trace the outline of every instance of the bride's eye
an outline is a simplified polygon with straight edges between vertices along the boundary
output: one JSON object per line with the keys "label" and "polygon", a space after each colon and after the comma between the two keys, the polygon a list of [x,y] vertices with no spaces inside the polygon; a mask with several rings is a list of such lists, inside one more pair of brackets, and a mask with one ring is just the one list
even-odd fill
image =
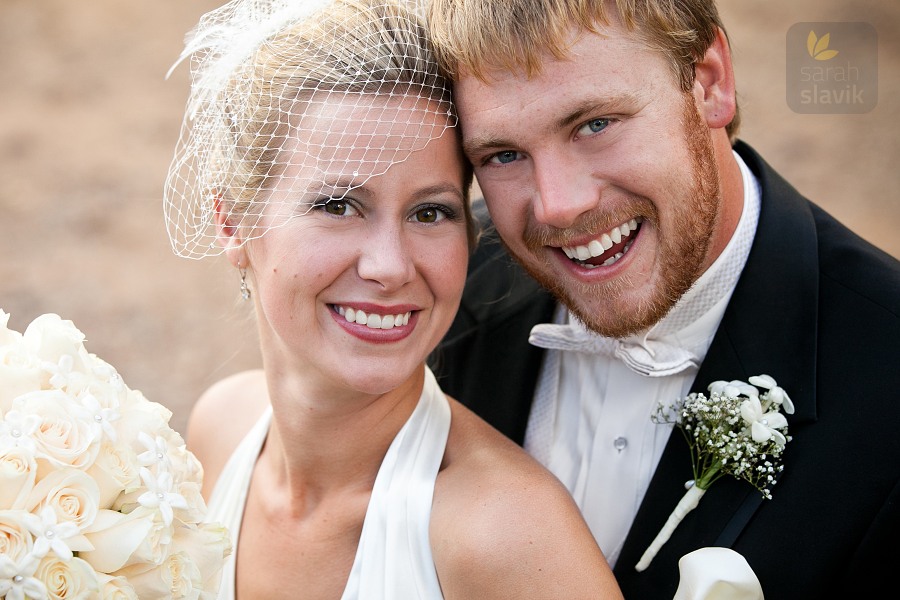
{"label": "bride's eye", "polygon": [[450,207],[435,204],[435,205],[422,206],[413,212],[413,218],[417,223],[431,224],[439,222],[445,219],[456,219],[456,213]]}
{"label": "bride's eye", "polygon": [[325,204],[325,211],[331,214],[338,215],[344,215],[348,207],[345,201],[332,200]]}
{"label": "bride's eye", "polygon": [[426,223],[432,223],[437,221],[442,215],[438,209],[434,207],[427,207],[420,210],[416,212],[416,217],[419,222]]}
{"label": "bride's eye", "polygon": [[344,199],[330,199],[320,205],[323,210],[327,213],[336,216],[351,216],[356,214],[356,209],[352,206],[350,202]]}

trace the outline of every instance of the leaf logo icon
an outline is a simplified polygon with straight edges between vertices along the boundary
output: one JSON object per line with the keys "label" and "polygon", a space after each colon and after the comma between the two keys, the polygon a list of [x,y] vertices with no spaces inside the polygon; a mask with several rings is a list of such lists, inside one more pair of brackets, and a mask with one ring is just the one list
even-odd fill
{"label": "leaf logo icon", "polygon": [[830,33],[827,33],[818,38],[813,30],[810,30],[807,40],[807,49],[810,56],[817,60],[823,61],[831,59],[838,55],[838,50],[829,50],[828,47],[830,40]]}

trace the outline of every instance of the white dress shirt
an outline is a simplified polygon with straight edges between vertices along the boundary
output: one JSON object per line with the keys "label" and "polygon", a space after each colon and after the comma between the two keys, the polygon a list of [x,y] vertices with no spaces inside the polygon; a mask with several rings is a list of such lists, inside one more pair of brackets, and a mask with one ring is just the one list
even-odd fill
{"label": "white dress shirt", "polygon": [[[712,340],[748,256],[756,229],[760,207],[759,183],[736,153],[744,184],[744,207],[734,235],[718,258],[662,320],[649,330],[618,341],[591,333],[561,305],[557,309],[553,324],[539,324],[532,330],[532,344],[547,348],[525,437],[525,448],[558,477],[573,495],[609,563],[614,566],[672,428],[650,420],[659,402],[671,402],[687,393]],[[655,358],[664,357],[663,368],[643,367]]]}

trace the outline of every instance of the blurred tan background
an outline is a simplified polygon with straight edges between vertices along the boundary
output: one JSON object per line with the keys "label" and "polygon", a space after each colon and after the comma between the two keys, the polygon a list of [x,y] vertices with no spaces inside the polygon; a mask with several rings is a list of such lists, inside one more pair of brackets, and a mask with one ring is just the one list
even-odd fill
{"label": "blurred tan background", "polygon": [[[221,258],[198,261],[176,258],[170,251],[162,218],[161,191],[179,129],[189,83],[184,65],[166,82],[164,75],[181,50],[184,35],[217,0],[0,0],[0,251],[0,307],[11,313],[10,326],[20,331],[38,314],[51,311],[71,320],[87,335],[86,347],[117,367],[129,385],[173,410],[172,427],[183,432],[193,400],[215,379],[259,363],[250,305],[239,302],[237,274]],[[739,92],[744,112],[743,137],[797,187],[863,236],[900,258],[900,168],[900,1],[885,0],[720,0],[720,7],[732,41]],[[859,21],[871,23],[878,33],[878,105],[862,115],[809,115],[792,113],[785,100],[785,35],[792,24],[803,21]]]}

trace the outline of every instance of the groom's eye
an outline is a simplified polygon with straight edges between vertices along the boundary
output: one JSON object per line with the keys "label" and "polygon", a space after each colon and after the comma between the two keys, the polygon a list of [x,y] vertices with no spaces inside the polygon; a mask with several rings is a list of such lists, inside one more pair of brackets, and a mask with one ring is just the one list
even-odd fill
{"label": "groom's eye", "polygon": [[488,162],[498,164],[507,164],[513,162],[519,158],[519,152],[509,150],[497,153],[490,157]]}
{"label": "groom's eye", "polygon": [[598,133],[606,128],[610,123],[610,119],[606,118],[597,118],[589,121],[580,127],[578,133],[584,135],[588,135]]}

